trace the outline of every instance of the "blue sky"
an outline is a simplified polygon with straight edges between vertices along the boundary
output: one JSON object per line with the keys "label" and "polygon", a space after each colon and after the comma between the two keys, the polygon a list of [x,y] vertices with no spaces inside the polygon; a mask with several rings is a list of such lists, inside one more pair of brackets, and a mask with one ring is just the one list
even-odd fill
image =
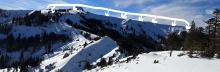
{"label": "blue sky", "polygon": [[173,17],[179,18],[183,18],[189,21],[194,20],[196,21],[198,27],[199,26],[203,26],[205,25],[203,21],[207,20],[211,15],[211,11],[216,8],[219,8],[220,10],[220,0],[0,0],[0,8],[5,9],[11,9],[15,10],[22,9],[41,9],[46,8],[48,4],[53,3],[78,3],[91,5],[96,6],[104,7],[109,8],[126,11],[132,12],[143,13],[158,15]]}

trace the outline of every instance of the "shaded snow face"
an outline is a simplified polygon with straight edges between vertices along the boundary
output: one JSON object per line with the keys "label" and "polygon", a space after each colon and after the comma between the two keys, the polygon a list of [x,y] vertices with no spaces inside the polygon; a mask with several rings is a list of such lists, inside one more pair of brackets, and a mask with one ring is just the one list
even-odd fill
{"label": "shaded snow face", "polygon": [[[100,15],[98,15],[88,12],[84,13],[70,13],[64,14],[63,18],[61,18],[63,22],[64,21],[67,19],[71,20],[74,24],[80,25],[86,28],[88,28],[88,26],[84,26],[86,25],[81,22],[85,20],[85,18],[88,19],[98,20],[102,22],[102,26],[106,27],[106,28],[118,31],[122,33],[123,33],[123,31],[126,33],[131,34],[142,35],[146,35],[151,37],[157,39],[158,34],[160,36],[166,36],[168,32],[170,32],[172,27],[173,29],[174,27],[174,31],[183,31],[185,30],[183,26],[179,26],[173,27],[170,25],[161,24],[157,24],[149,22],[143,22],[134,20],[126,19],[121,19],[119,18]],[[111,25],[108,25],[109,24]],[[97,28],[98,30],[98,27]]]}
{"label": "shaded snow face", "polygon": [[[67,13],[62,16],[61,19],[64,19],[61,21],[65,21],[65,23],[75,28],[87,31],[101,36],[105,36],[105,35],[110,37],[117,42],[120,46],[121,52],[123,52],[123,50],[128,52],[128,55],[136,55],[143,52],[147,52],[155,50],[163,50],[159,40],[160,39],[164,38],[170,30],[171,26],[167,25],[159,24],[155,24],[148,22],[143,22],[131,20],[126,20],[118,18],[112,17],[108,17],[100,15],[93,14],[88,12],[84,12],[86,13]],[[183,27],[175,27],[180,29]],[[159,48],[154,48],[157,47]]]}

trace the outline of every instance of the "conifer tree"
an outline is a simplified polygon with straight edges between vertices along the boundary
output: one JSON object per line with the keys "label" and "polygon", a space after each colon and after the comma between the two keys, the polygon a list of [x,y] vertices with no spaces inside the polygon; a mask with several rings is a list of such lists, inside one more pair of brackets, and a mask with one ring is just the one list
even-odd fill
{"label": "conifer tree", "polygon": [[181,39],[177,32],[176,32],[169,34],[167,40],[166,38],[167,46],[170,50],[170,57],[172,54],[173,49],[177,49],[181,47]]}
{"label": "conifer tree", "polygon": [[199,52],[200,51],[204,51],[204,48],[207,47],[207,39],[208,41],[207,37],[208,38],[206,34],[205,34],[203,30],[204,30],[204,29],[200,27],[196,27],[196,25],[194,21],[192,21],[191,25],[191,29],[189,29],[188,33],[187,33],[183,44],[184,50],[190,51],[189,52],[189,56],[192,57],[192,55],[196,50],[198,54]]}

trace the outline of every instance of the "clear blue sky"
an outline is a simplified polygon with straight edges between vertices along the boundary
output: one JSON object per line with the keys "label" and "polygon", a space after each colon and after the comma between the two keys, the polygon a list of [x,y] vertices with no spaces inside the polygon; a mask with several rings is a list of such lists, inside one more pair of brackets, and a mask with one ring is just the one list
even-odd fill
{"label": "clear blue sky", "polygon": [[220,0],[0,0],[0,8],[5,9],[11,9],[15,10],[22,9],[41,9],[45,8],[48,4],[53,3],[78,3],[91,5],[96,6],[104,7],[109,8],[126,11],[132,12],[145,13],[159,15],[172,17],[181,18],[187,19],[189,21],[194,20],[196,21],[198,26],[202,26],[206,25],[202,22],[211,16],[211,11],[215,8],[219,8],[220,10]]}

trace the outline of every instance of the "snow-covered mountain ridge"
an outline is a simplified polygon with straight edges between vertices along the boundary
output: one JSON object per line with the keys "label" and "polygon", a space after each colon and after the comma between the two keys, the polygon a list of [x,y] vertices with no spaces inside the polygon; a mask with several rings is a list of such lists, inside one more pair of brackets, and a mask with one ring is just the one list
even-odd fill
{"label": "snow-covered mountain ridge", "polygon": [[[0,14],[2,14],[0,24],[1,22],[0,35],[0,52],[1,58],[0,62],[2,71],[6,71],[6,69],[18,70],[23,71],[54,71],[81,72],[85,69],[86,65],[92,65],[91,68],[96,68],[96,64],[102,66],[102,62],[104,58],[110,64],[118,63],[122,59],[132,56],[136,56],[141,53],[160,50],[163,50],[163,47],[160,43],[161,39],[167,35],[170,30],[171,26],[167,25],[159,24],[154,24],[150,22],[141,22],[133,20],[126,20],[118,18],[99,15],[84,11],[82,12],[62,12],[62,10],[58,10],[54,13],[42,13],[41,11],[37,11],[29,13],[31,11],[9,11],[5,10]],[[176,27],[176,31],[181,30],[185,27],[178,26],[180,27]]]}

